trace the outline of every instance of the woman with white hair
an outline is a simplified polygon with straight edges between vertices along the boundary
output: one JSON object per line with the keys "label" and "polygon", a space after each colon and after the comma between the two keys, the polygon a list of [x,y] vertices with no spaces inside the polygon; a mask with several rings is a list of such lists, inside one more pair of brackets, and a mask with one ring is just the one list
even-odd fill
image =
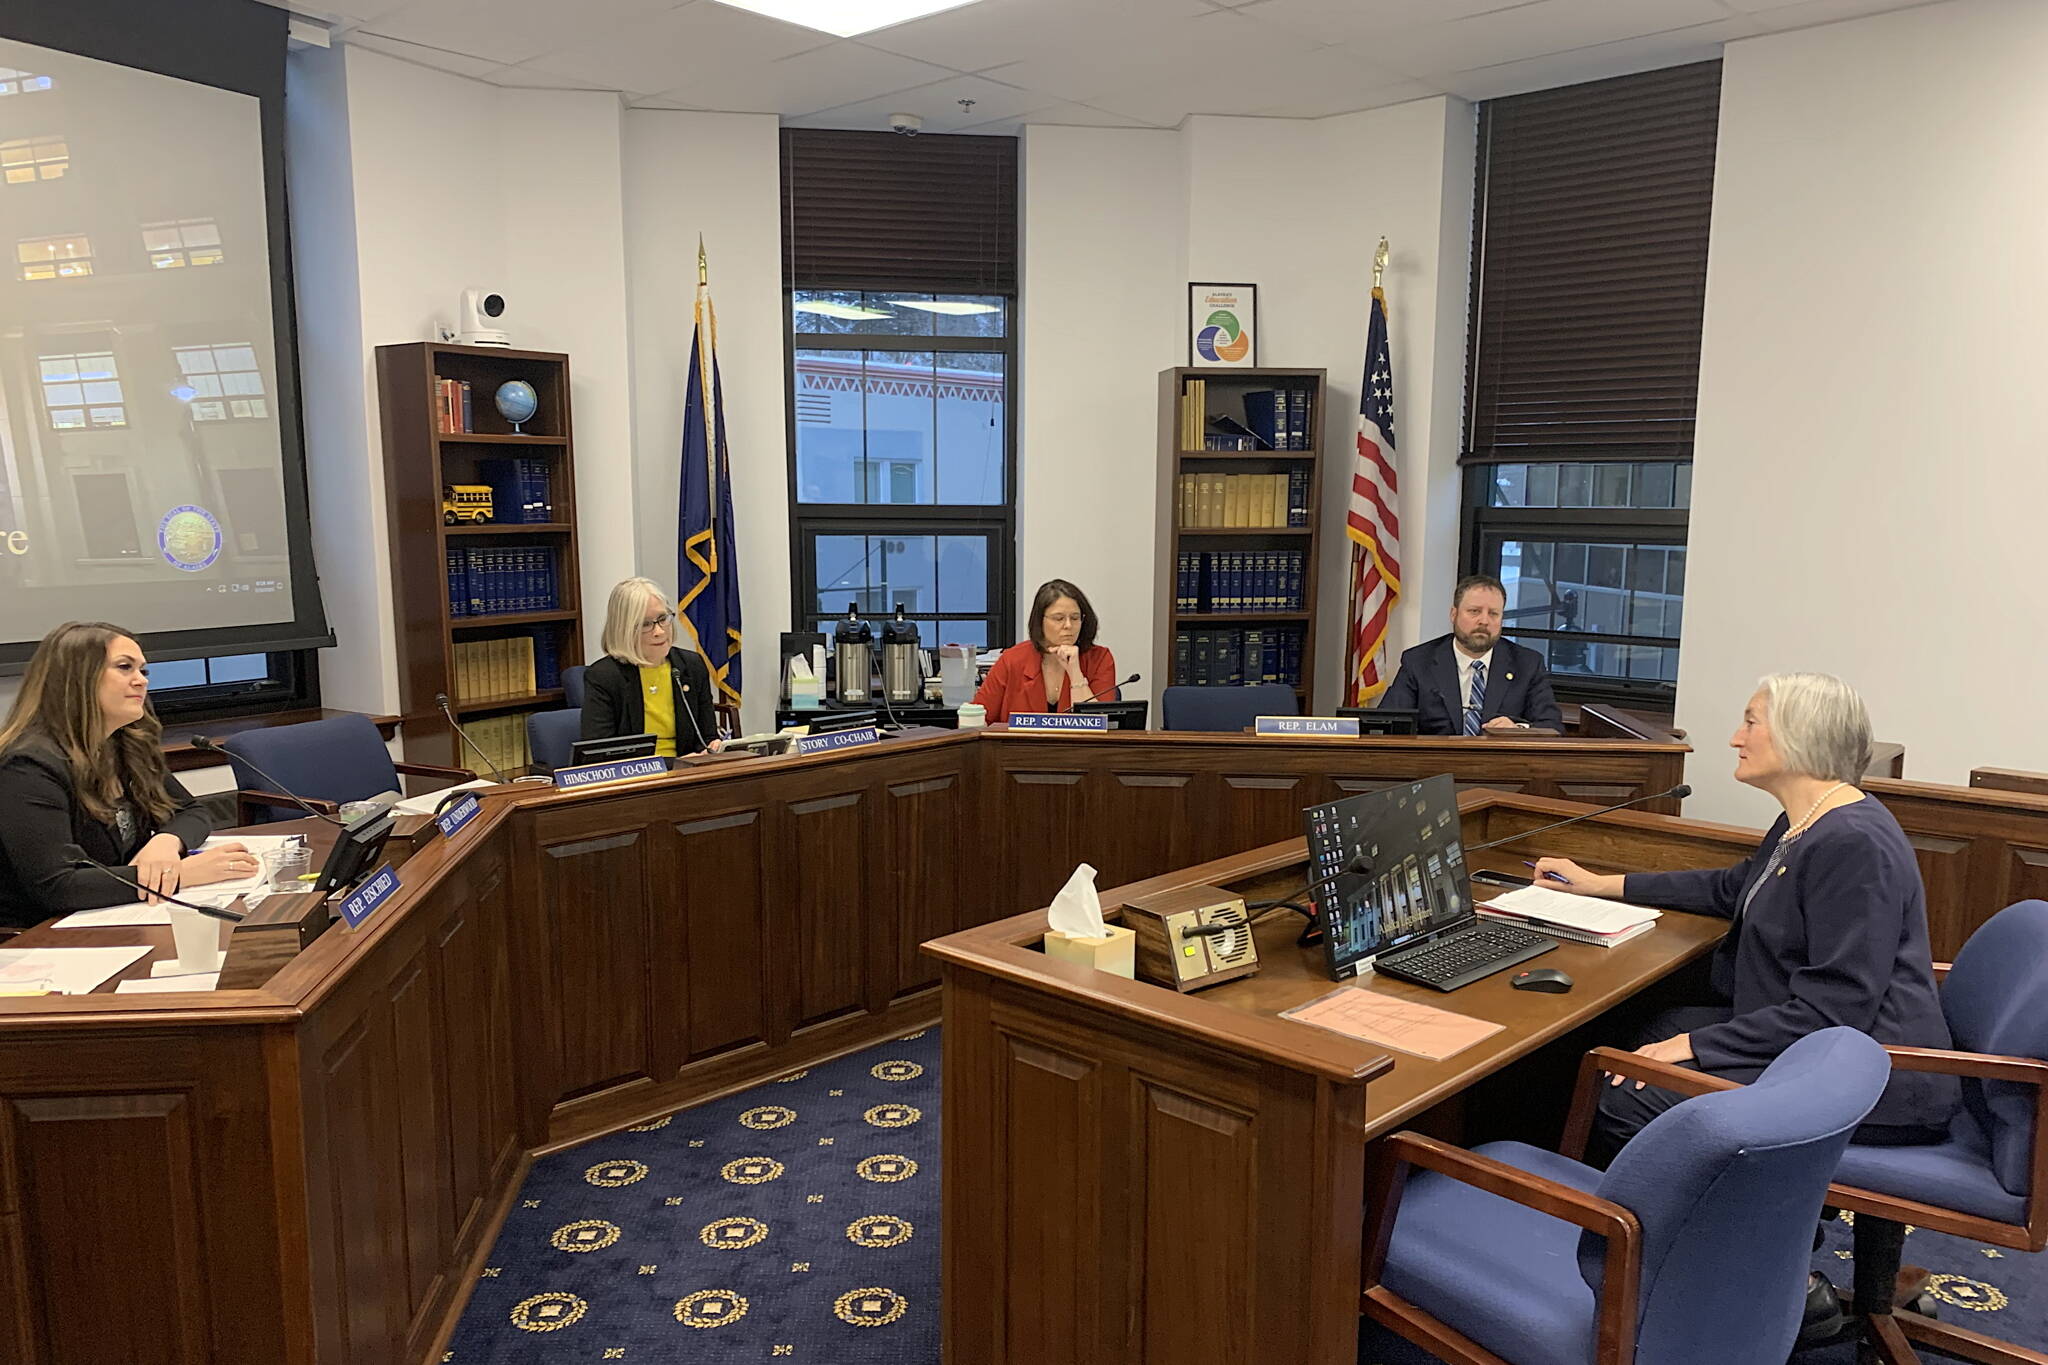
{"label": "woman with white hair", "polygon": [[587,667],[580,737],[587,740],[650,733],[655,735],[658,755],[672,756],[719,748],[713,684],[706,661],[695,652],[674,647],[674,614],[659,586],[647,578],[631,578],[618,583],[611,592],[601,644],[606,656]]}
{"label": "woman with white hair", "polygon": [[[1737,752],[1736,779],[1770,793],[1783,808],[1754,856],[1728,869],[1599,876],[1564,858],[1539,859],[1538,876],[1567,891],[1722,916],[1734,923],[1713,957],[1711,981],[1722,1003],[1668,1010],[1645,1031],[1641,1055],[1738,1080],[1749,1081],[1792,1042],[1822,1028],[1846,1024],[1885,1044],[1947,1049],[1952,1044],[1933,981],[1923,886],[1914,854],[1893,814],[1856,787],[1871,754],[1871,728],[1863,701],[1841,680],[1820,674],[1782,674],[1763,678],[1730,742]],[[1955,1077],[1897,1071],[1857,1136],[1858,1142],[1905,1144],[1940,1141],[1960,1093]],[[1611,1157],[1632,1135],[1680,1097],[1616,1079],[1602,1095],[1594,1157]]]}

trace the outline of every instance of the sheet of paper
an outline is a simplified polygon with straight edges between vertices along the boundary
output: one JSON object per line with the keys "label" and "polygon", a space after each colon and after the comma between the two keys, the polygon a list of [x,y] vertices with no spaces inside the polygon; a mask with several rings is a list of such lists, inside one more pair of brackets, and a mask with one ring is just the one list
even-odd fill
{"label": "sheet of paper", "polygon": [[492,780],[478,779],[406,799],[397,803],[391,808],[394,813],[403,814],[431,816],[442,799],[451,791],[466,790],[496,785]]}
{"label": "sheet of paper", "polygon": [[63,994],[86,994],[149,952],[146,944],[120,947],[56,948],[0,950],[0,984],[44,978],[48,980],[57,992]]}
{"label": "sheet of paper", "polygon": [[1504,912],[1598,934],[1617,933],[1632,926],[1659,918],[1662,913],[1656,909],[1563,892],[1540,886],[1518,887],[1491,897],[1484,903]]}
{"label": "sheet of paper", "polygon": [[1353,986],[1340,988],[1307,1004],[1283,1012],[1283,1016],[1365,1041],[1433,1060],[1443,1060],[1502,1030],[1505,1025],[1456,1014],[1446,1010]]}
{"label": "sheet of paper", "polygon": [[239,833],[232,835],[212,835],[205,842],[205,847],[212,847],[226,843],[241,843],[251,852],[258,855],[281,848],[301,837],[294,835],[264,835]]}
{"label": "sheet of paper", "polygon": [[168,976],[123,981],[116,985],[115,993],[160,993],[182,991],[210,991],[216,989],[220,972],[210,972],[184,975]]}
{"label": "sheet of paper", "polygon": [[171,921],[167,910],[161,906],[150,906],[137,902],[74,913],[57,921],[53,927],[60,929],[127,927],[167,927]]}

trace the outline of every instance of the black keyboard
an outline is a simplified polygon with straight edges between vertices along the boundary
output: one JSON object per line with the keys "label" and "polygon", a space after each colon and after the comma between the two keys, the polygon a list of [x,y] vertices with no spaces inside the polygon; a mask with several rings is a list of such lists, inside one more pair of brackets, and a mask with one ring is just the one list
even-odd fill
{"label": "black keyboard", "polygon": [[1375,958],[1373,970],[1448,992],[1558,947],[1557,941],[1515,925],[1483,922],[1415,947]]}

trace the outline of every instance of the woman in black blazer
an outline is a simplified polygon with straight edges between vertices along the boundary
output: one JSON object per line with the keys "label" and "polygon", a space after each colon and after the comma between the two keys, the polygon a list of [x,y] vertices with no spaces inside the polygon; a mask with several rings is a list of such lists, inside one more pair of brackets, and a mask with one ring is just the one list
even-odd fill
{"label": "woman in black blazer", "polygon": [[719,749],[713,681],[702,655],[673,647],[675,615],[658,586],[646,578],[631,578],[616,585],[610,596],[602,643],[605,656],[587,667],[580,737],[585,740],[648,733],[656,735],[657,753],[669,756]]}
{"label": "woman in black blazer", "polygon": [[151,891],[170,893],[189,886],[243,878],[256,871],[256,860],[242,843],[225,843],[198,852],[212,829],[210,819],[166,768],[159,723],[147,703],[147,667],[140,647],[126,631],[105,623],[66,623],[45,636],[27,667],[19,694],[0,734],[0,928],[24,928],[56,915],[133,901],[139,891],[95,868],[74,866],[62,851],[68,843]]}

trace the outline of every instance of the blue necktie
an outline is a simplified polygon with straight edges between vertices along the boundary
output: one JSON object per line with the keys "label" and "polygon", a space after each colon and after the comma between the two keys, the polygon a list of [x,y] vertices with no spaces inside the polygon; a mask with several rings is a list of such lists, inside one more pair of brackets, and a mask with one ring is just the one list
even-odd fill
{"label": "blue necktie", "polygon": [[1485,664],[1483,660],[1473,660],[1471,667],[1471,683],[1469,700],[1464,713],[1462,731],[1464,735],[1475,736],[1482,733],[1481,714],[1486,681]]}

